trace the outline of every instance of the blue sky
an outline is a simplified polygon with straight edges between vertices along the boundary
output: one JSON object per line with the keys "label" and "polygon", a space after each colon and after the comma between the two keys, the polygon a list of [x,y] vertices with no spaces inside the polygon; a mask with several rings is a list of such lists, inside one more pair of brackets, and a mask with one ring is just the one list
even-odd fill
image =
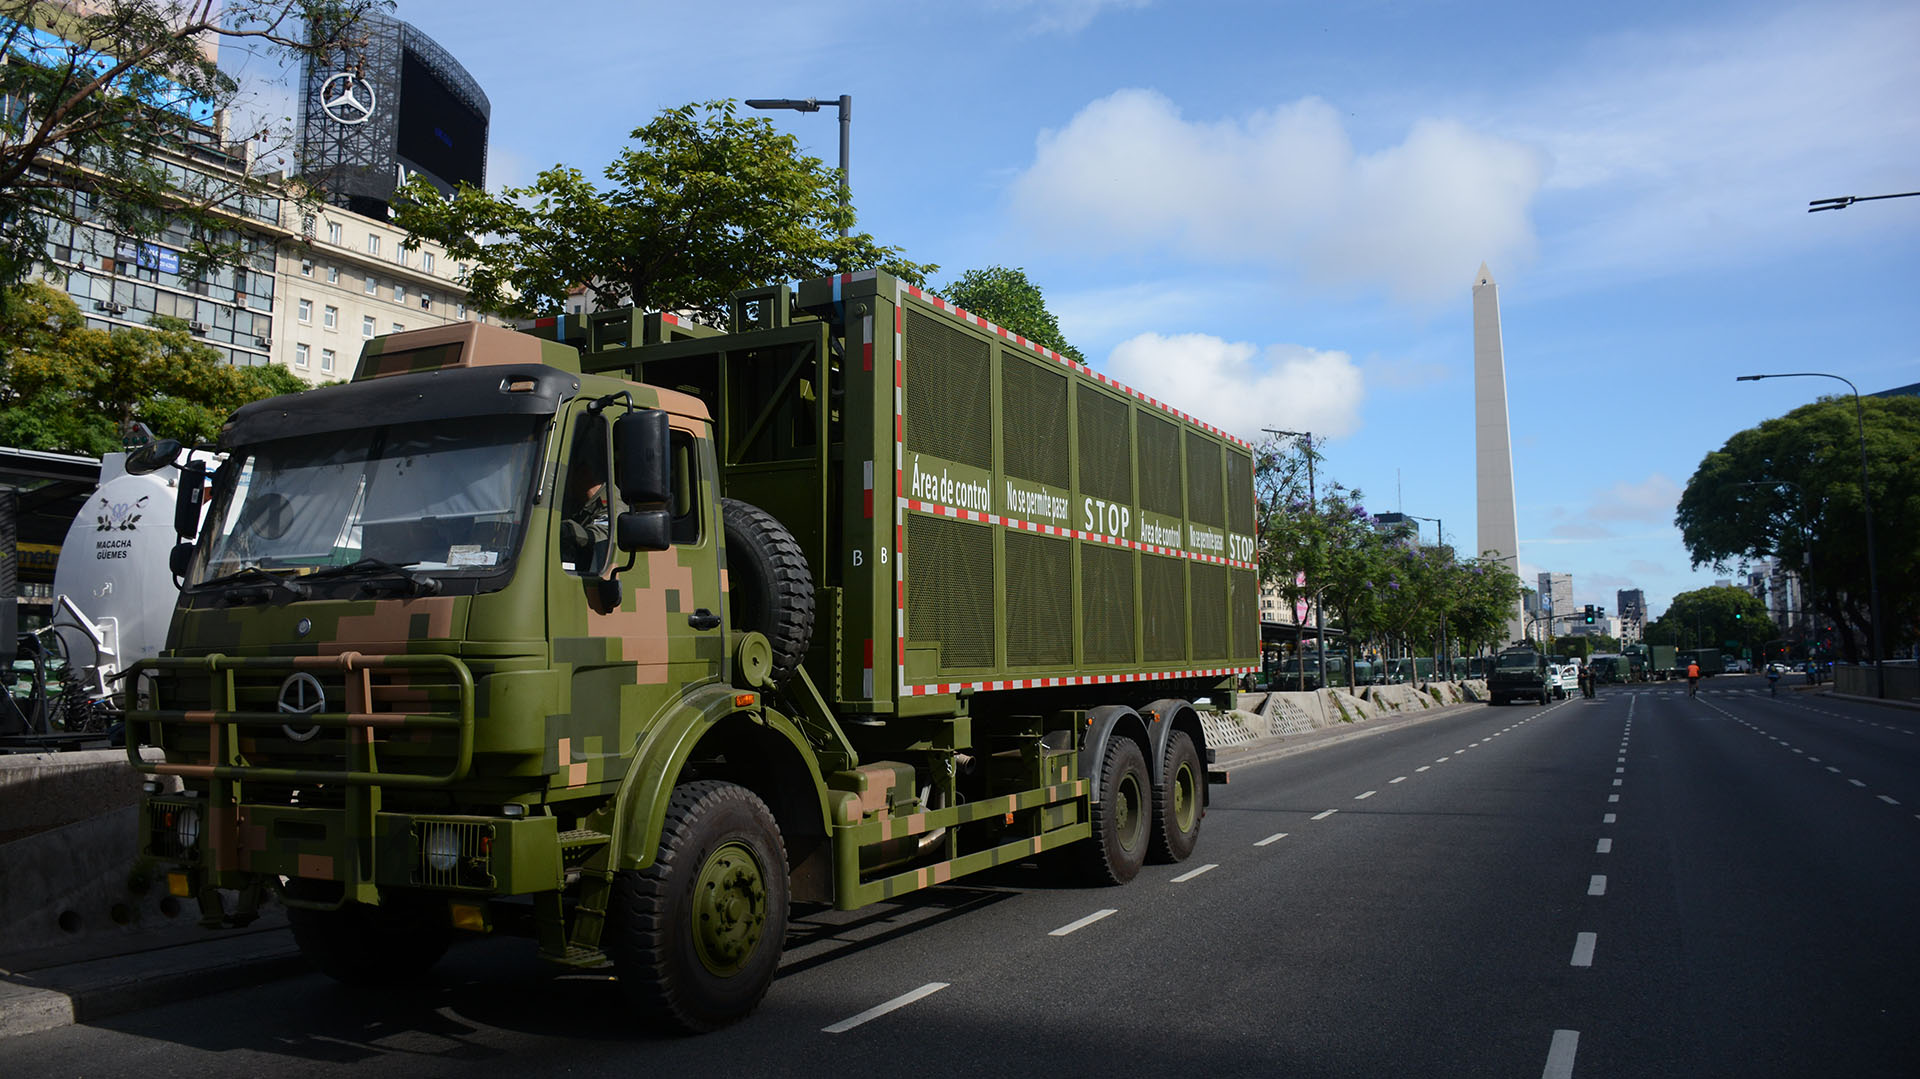
{"label": "blue sky", "polygon": [[[710,97],[854,96],[851,178],[862,229],[941,269],[936,286],[981,265],[1021,266],[1043,288],[1067,335],[1097,366],[1228,430],[1310,429],[1324,436],[1327,474],[1366,493],[1369,508],[1444,518],[1450,543],[1474,548],[1471,283],[1483,260],[1500,286],[1523,570],[1573,573],[1576,601],[1614,607],[1615,588],[1644,587],[1653,610],[1720,575],[1692,569],[1671,518],[1679,492],[1703,456],[1738,431],[1844,386],[1812,378],[1736,385],[1737,373],[1817,369],[1848,376],[1866,392],[1920,380],[1920,198],[1807,215],[1810,198],[1920,190],[1920,7],[1909,3],[1279,3],[1148,0],[987,0],[977,3],[565,3],[532,27],[522,4],[483,0],[401,0],[397,11],[460,59],[493,100],[489,186],[518,183],[559,162],[595,174],[657,110]],[[838,129],[831,112],[768,114],[820,158],[836,159]]]}

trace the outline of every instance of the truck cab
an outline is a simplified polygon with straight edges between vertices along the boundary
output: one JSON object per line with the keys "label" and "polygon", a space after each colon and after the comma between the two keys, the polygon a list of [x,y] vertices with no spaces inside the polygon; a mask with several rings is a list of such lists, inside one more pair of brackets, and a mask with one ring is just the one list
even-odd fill
{"label": "truck cab", "polygon": [[1516,700],[1534,700],[1545,706],[1552,694],[1552,679],[1556,677],[1546,656],[1531,648],[1511,648],[1500,652],[1488,677],[1489,700],[1493,705],[1500,705]]}

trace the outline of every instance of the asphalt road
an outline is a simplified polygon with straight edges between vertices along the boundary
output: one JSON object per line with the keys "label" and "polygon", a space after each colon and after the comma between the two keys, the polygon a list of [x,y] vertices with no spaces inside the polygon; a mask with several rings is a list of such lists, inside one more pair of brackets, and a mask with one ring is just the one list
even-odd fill
{"label": "asphalt road", "polygon": [[1913,1076],[1920,1050],[1920,713],[1791,694],[1772,699],[1758,676],[1711,678],[1691,701],[1681,686],[1607,687],[1597,700],[1471,709],[1372,737],[1238,770],[1216,797],[1192,861],[1152,867],[1122,889],[1072,888],[1031,867],[858,912],[814,915],[797,923],[780,980],[748,1022],[702,1039],[662,1039],[641,1031],[609,979],[553,973],[519,940],[485,940],[458,947],[420,990],[353,994],[314,974],[5,1042],[8,1076],[695,1074],[830,1076],[864,1075],[1655,1076]]}

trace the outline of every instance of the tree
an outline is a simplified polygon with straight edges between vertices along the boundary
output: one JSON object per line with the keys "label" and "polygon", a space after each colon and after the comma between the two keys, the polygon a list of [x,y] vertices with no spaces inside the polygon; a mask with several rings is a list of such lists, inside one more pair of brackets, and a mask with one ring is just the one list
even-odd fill
{"label": "tree", "polygon": [[1055,316],[1048,308],[1040,288],[1029,280],[1021,268],[990,267],[967,271],[939,291],[943,298],[1078,363],[1086,363],[1082,353],[1065,340]]}
{"label": "tree", "polygon": [[116,329],[110,333],[86,327],[83,315],[66,295],[36,280],[12,288],[0,307],[0,445],[96,456],[121,448],[124,426],[138,420],[162,435],[188,441],[211,441],[228,414],[248,401],[306,389],[305,383],[282,366],[238,368],[226,364],[217,351],[197,340],[178,319],[156,318],[152,329]]}
{"label": "tree", "polygon": [[898,248],[880,246],[867,232],[841,237],[838,229],[852,221],[852,208],[841,204],[837,171],[798,151],[797,142],[761,117],[740,118],[731,99],[668,109],[630,135],[640,146],[627,148],[603,172],[610,185],[602,192],[577,169],[560,166],[542,171],[528,187],[506,189],[497,197],[465,184],[448,197],[419,178],[396,193],[394,220],[417,240],[430,240],[471,266],[467,287],[470,306],[525,317],[558,311],[571,289],[585,285],[602,307],[631,304],[644,310],[691,310],[709,324],[724,322],[726,296],[735,290],[837,272],[882,268],[918,285],[937,267],[904,261]]}
{"label": "tree", "polygon": [[[1828,397],[1733,435],[1720,449],[1708,454],[1688,482],[1674,518],[1695,566],[1709,565],[1724,572],[1731,560],[1775,558],[1801,573],[1809,603],[1839,626],[1841,650],[1850,661],[1863,657],[1870,613],[1859,426],[1852,398]],[[1920,636],[1920,472],[1912,464],[1920,455],[1920,399],[1910,397],[1868,398],[1861,401],[1881,600],[1888,646]]]}
{"label": "tree", "polygon": [[[126,238],[153,237],[168,223],[185,223],[194,239],[186,255],[196,266],[231,260],[243,252],[225,208],[247,195],[265,191],[266,179],[240,170],[216,175],[199,170],[169,170],[154,152],[182,143],[237,97],[239,85],[210,58],[206,47],[217,42],[260,44],[288,56],[321,55],[354,42],[366,12],[391,6],[388,0],[105,0],[80,5],[49,0],[0,0],[0,100],[8,104],[0,114],[0,287],[20,280],[43,255],[52,226],[91,217]],[[315,33],[308,34],[309,15],[325,10]]]}
{"label": "tree", "polygon": [[1676,596],[1663,614],[1648,626],[1645,639],[1652,643],[1673,643],[1684,648],[1724,648],[1729,640],[1742,642],[1763,641],[1774,636],[1776,631],[1766,606],[1759,598],[1741,588],[1718,586],[1681,593]]}

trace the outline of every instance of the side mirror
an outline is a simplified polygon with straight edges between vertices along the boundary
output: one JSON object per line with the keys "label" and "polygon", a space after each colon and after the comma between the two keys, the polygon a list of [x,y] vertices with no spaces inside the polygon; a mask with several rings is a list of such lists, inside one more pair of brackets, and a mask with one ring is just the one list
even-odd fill
{"label": "side mirror", "polygon": [[184,580],[188,575],[195,549],[194,543],[188,542],[181,542],[171,549],[169,557],[169,567],[173,576]]}
{"label": "side mirror", "polygon": [[617,541],[620,548],[627,551],[663,551],[671,548],[671,515],[668,509],[648,509],[621,513],[617,520]]}
{"label": "side mirror", "polygon": [[668,417],[664,410],[649,409],[627,412],[614,422],[615,478],[621,501],[628,505],[669,504],[672,500],[671,456]]}
{"label": "side mirror", "polygon": [[205,497],[207,468],[204,461],[193,460],[181,467],[174,519],[175,532],[182,540],[192,540],[198,532],[202,507]]}
{"label": "side mirror", "polygon": [[171,439],[164,439],[144,444],[127,454],[125,464],[126,470],[133,475],[146,475],[173,464],[182,450],[181,442]]}

